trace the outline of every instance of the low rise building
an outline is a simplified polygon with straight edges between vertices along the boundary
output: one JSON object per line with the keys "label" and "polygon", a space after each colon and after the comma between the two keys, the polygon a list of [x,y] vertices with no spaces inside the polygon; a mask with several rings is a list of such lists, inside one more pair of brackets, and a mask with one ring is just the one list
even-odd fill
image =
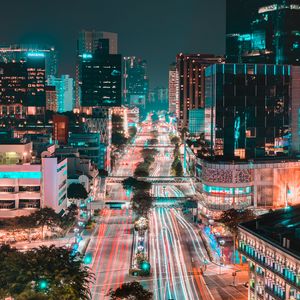
{"label": "low rise building", "polygon": [[[58,213],[67,208],[67,159],[61,160],[54,156],[50,147],[48,151],[44,151],[39,161],[35,160],[29,161],[27,156],[19,157],[18,162],[10,160],[3,160],[0,164],[0,213],[1,217],[14,217],[12,216],[27,214],[30,209],[47,207],[51,207]],[[15,142],[11,144],[0,145],[0,153],[2,157],[7,157],[8,150],[15,149],[26,146],[28,157],[32,150],[32,143],[25,144],[20,141],[20,145]]]}
{"label": "low rise building", "polygon": [[260,299],[275,300],[296,300],[300,299],[300,205],[294,207],[290,207],[267,214],[255,220],[248,222],[239,225],[239,252],[247,259],[249,266],[249,295],[248,299],[253,300]]}

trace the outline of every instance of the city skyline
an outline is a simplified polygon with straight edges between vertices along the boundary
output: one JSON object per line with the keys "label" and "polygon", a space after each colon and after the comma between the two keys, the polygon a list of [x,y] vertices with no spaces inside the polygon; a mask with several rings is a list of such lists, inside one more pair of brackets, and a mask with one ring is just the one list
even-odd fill
{"label": "city skyline", "polygon": [[[15,4],[8,1],[2,2],[2,10],[7,11],[15,11],[15,17],[11,19],[9,14],[4,14],[2,22],[8,25],[3,27],[0,31],[1,44],[38,43],[54,45],[57,49],[58,55],[59,74],[68,74],[75,79],[76,45],[79,31],[83,29],[116,32],[119,36],[119,52],[124,56],[133,56],[142,57],[147,60],[149,67],[149,77],[151,89],[157,86],[167,87],[168,77],[168,65],[174,61],[177,53],[214,53],[223,56],[225,49],[225,1],[214,0],[209,2],[201,0],[197,3],[190,0],[186,2],[184,8],[180,6],[180,1],[167,1],[161,2],[157,0],[142,4],[135,0],[128,2],[117,1],[117,5],[102,1],[91,0],[84,3],[68,3],[55,0],[40,6],[38,2],[34,0],[18,3],[18,10],[15,10]],[[30,18],[24,12],[34,12],[34,18]],[[206,26],[211,20],[218,26]],[[55,10],[55,18],[51,12]],[[56,7],[60,9],[53,10]]]}

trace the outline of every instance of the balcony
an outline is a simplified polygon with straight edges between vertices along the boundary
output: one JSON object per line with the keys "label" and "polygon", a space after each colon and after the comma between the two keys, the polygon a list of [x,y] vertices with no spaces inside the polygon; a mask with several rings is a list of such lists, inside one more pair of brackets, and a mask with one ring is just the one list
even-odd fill
{"label": "balcony", "polygon": [[278,300],[282,300],[286,299],[285,292],[281,294],[281,295],[277,293],[273,290],[267,286],[265,286],[265,293],[269,294],[269,295]]}
{"label": "balcony", "polygon": [[300,291],[300,282],[297,283],[296,280],[296,276],[294,281],[291,280],[285,276],[280,272],[279,272],[272,267],[265,263],[263,259],[259,259],[253,255],[252,255],[240,247],[238,248],[239,252],[245,256],[256,262],[262,266],[275,274],[279,276],[289,284],[291,285],[299,291]]}

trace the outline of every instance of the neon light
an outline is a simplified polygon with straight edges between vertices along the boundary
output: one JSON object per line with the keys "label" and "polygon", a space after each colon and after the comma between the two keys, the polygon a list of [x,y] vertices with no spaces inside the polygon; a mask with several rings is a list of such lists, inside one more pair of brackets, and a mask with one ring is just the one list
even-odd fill
{"label": "neon light", "polygon": [[44,58],[45,56],[45,54],[40,52],[28,52],[27,55],[29,57]]}
{"label": "neon light", "polygon": [[238,39],[240,41],[251,41],[252,37],[251,34],[243,34],[239,36]]}
{"label": "neon light", "polygon": [[5,179],[3,178],[12,179],[40,179],[41,177],[41,172],[0,172],[0,179]]}
{"label": "neon light", "polygon": [[92,59],[92,57],[93,57],[91,53],[85,53],[82,55],[83,59]]}

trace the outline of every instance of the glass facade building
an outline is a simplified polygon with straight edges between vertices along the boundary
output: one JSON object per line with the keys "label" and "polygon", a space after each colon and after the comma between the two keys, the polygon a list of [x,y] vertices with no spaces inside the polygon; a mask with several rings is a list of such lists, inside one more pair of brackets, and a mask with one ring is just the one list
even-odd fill
{"label": "glass facade building", "polygon": [[263,63],[300,65],[300,0],[254,0],[250,1],[236,0],[227,0],[226,17],[227,21],[226,30],[226,52],[227,62],[242,63]]}
{"label": "glass facade building", "polygon": [[[291,149],[291,110],[292,104],[297,111],[298,104],[296,91],[299,74],[294,71],[300,67],[293,67],[286,65],[246,64],[221,64],[208,67],[205,73],[206,90],[205,105],[205,137],[211,143],[211,156],[220,156],[226,159],[251,159],[264,157],[289,156]],[[298,115],[293,119],[297,123]],[[295,99],[293,103],[293,94]]]}

